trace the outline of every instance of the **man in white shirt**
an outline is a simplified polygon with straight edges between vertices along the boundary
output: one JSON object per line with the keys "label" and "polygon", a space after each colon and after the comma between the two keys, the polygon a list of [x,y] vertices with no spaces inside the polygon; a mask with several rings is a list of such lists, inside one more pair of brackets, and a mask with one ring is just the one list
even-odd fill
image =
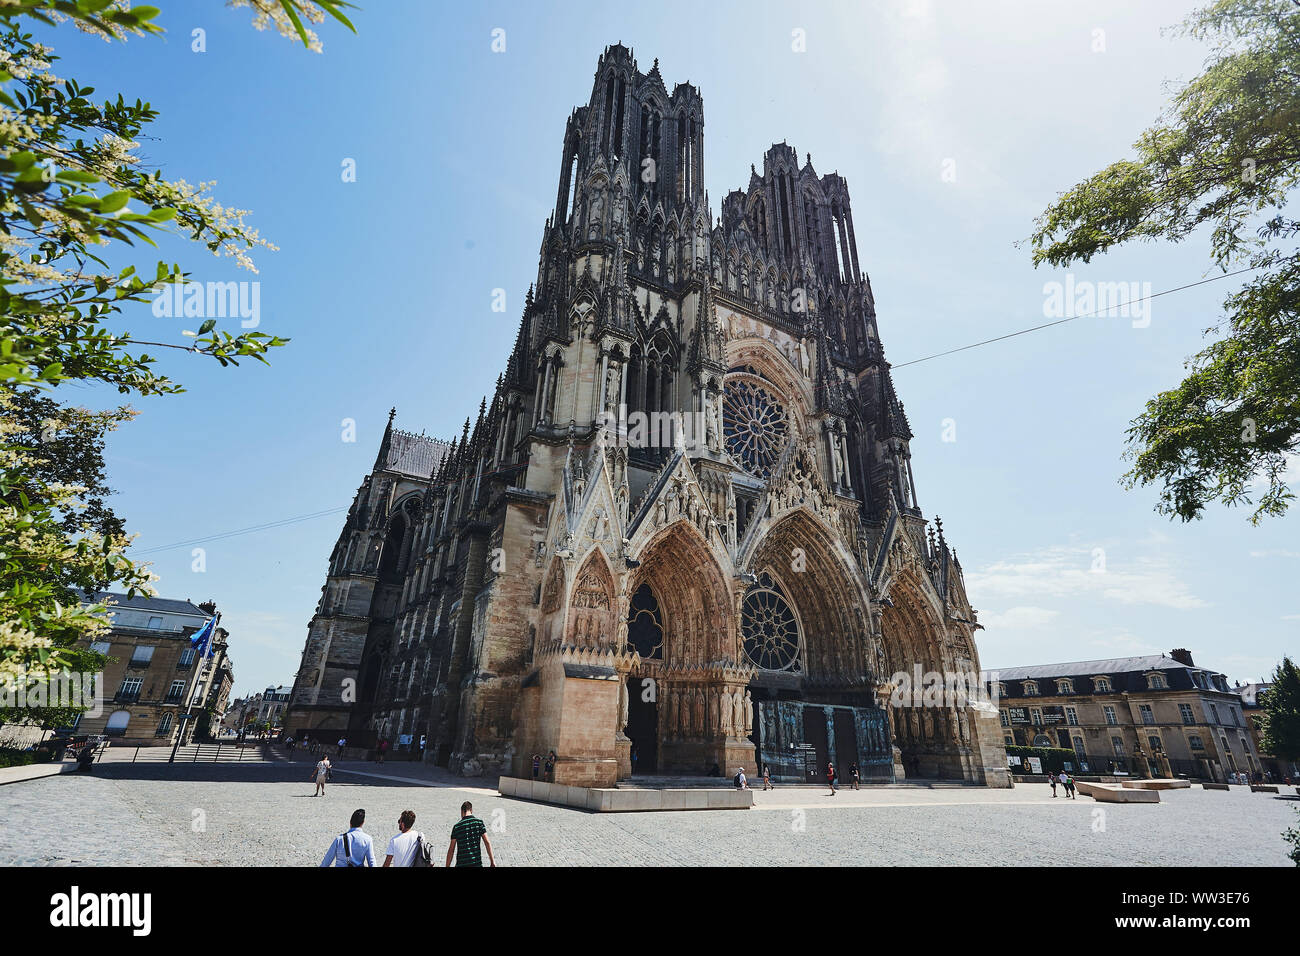
{"label": "man in white shirt", "polygon": [[413,863],[420,837],[412,828],[415,821],[415,813],[410,810],[404,810],[398,820],[399,833],[391,838],[387,848],[387,855],[383,867],[410,867]]}
{"label": "man in white shirt", "polygon": [[321,863],[320,867],[375,866],[372,838],[360,829],[365,819],[365,809],[357,809],[351,817],[350,828],[347,832],[334,838]]}

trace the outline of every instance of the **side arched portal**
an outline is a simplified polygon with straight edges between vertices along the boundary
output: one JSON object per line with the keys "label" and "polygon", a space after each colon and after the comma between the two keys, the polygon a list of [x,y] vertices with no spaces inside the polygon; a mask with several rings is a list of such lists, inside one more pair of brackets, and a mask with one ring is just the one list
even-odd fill
{"label": "side arched portal", "polygon": [[682,519],[665,527],[643,549],[638,570],[629,583],[628,644],[642,655],[639,664],[633,669],[628,689],[634,700],[638,700],[636,721],[628,726],[638,750],[638,767],[685,774],[731,774],[740,766],[754,768],[753,749],[747,738],[753,709],[745,690],[753,670],[741,663],[733,587],[711,549],[690,521]]}

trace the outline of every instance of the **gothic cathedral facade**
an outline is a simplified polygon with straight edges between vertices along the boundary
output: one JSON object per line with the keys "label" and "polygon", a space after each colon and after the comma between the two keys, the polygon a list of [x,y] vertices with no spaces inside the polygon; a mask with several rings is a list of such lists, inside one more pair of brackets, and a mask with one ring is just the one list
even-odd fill
{"label": "gothic cathedral facade", "polygon": [[391,415],[373,471],[364,479],[339,537],[306,642],[286,721],[288,733],[365,744],[382,737],[460,773],[528,775],[532,754],[556,753],[556,782],[607,787],[632,774],[726,774],[768,766],[775,778],[804,779],[812,768],[859,766],[864,781],[930,776],[1006,787],[1009,777],[996,711],[964,700],[895,707],[900,675],[979,675],[975,621],[956,554],[918,505],[909,448],[912,435],[880,342],[871,284],[859,265],[848,185],[837,173],[820,175],[784,143],[771,146],[745,187],[726,194],[716,221],[704,187],[704,112],[700,91],[683,82],[668,92],[656,64],[642,74],[630,50],[615,44],[599,60],[591,99],[568,118],[555,210],[544,229],[536,285],[528,291],[516,341],[493,395],[450,443],[395,429]]}

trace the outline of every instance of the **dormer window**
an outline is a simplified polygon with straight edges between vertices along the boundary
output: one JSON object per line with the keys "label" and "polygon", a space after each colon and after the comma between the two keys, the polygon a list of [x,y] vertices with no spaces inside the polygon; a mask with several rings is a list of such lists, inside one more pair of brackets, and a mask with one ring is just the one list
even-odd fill
{"label": "dormer window", "polygon": [[1148,685],[1150,689],[1159,690],[1168,689],[1168,684],[1164,675],[1159,673],[1147,674]]}
{"label": "dormer window", "polygon": [[1039,696],[1039,687],[1037,682],[1032,680],[1026,680],[1023,684],[1024,694],[1027,696]]}
{"label": "dormer window", "polygon": [[1103,676],[1093,677],[1094,688],[1097,693],[1108,693],[1112,691],[1112,684],[1108,677]]}
{"label": "dormer window", "polygon": [[1057,692],[1064,695],[1069,695],[1074,693],[1074,689],[1073,680],[1066,678],[1056,680]]}

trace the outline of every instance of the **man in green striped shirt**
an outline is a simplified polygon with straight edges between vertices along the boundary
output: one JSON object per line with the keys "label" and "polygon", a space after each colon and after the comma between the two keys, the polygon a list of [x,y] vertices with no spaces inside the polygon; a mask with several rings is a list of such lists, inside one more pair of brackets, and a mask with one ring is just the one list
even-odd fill
{"label": "man in green striped shirt", "polygon": [[445,864],[449,868],[455,855],[456,867],[482,867],[480,840],[487,850],[490,866],[495,867],[493,852],[484,822],[472,815],[472,803],[466,800],[461,806],[461,818],[453,827]]}

